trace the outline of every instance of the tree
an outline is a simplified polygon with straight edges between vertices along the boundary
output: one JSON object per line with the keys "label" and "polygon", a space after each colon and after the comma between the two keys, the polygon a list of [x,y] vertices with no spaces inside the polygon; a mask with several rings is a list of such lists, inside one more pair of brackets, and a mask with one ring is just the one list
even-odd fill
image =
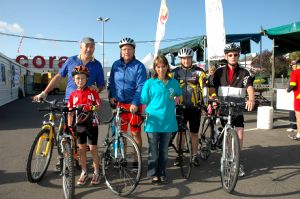
{"label": "tree", "polygon": [[[284,56],[276,56],[275,59],[275,78],[280,78],[282,74],[284,78],[288,76],[289,64],[290,61]],[[264,50],[261,55],[262,59],[261,65],[262,63],[263,74],[267,76],[270,76],[272,72],[272,52],[268,50]],[[260,55],[258,54],[252,61],[252,65],[256,66],[260,65]]]}

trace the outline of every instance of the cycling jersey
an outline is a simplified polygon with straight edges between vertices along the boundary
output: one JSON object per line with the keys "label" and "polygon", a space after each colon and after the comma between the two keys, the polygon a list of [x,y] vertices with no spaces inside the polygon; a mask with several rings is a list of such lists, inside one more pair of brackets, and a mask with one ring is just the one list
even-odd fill
{"label": "cycling jersey", "polygon": [[115,98],[118,102],[125,103],[133,104],[137,106],[140,105],[140,99],[142,88],[146,79],[146,70],[145,66],[141,62],[134,58],[133,60],[126,64],[122,58],[113,63],[111,70],[109,81],[109,91],[110,91],[109,95],[111,98]]}
{"label": "cycling jersey", "polygon": [[199,107],[201,107],[200,106],[202,102],[202,96],[203,80],[206,76],[204,71],[200,68],[193,66],[191,68],[187,68],[179,67],[174,69],[173,74],[174,79],[178,80],[182,89],[182,95],[180,99],[180,104],[183,104],[188,107],[192,106]]}
{"label": "cycling jersey", "polygon": [[[72,108],[77,107],[81,105],[91,106],[94,105],[101,105],[101,101],[99,95],[95,90],[91,90],[90,88],[86,87],[85,89],[81,90],[76,90],[71,93],[70,96],[68,103],[68,107],[72,109]],[[99,122],[98,120],[97,122],[97,118],[94,117],[93,120],[93,126],[97,126]]]}
{"label": "cycling jersey", "polygon": [[213,85],[219,98],[227,101],[230,100],[240,101],[245,99],[244,98],[246,97],[246,93],[247,89],[249,86],[253,86],[253,82],[251,77],[249,71],[245,69],[238,66],[234,69],[234,73],[231,82],[229,82],[228,77],[228,66],[222,66],[217,69],[214,75],[213,81]]}
{"label": "cycling jersey", "polygon": [[295,111],[300,111],[300,85],[299,87],[300,83],[300,69],[296,68],[298,69],[292,71],[290,81],[290,85],[291,89],[289,90],[293,90],[294,94],[294,107]]}

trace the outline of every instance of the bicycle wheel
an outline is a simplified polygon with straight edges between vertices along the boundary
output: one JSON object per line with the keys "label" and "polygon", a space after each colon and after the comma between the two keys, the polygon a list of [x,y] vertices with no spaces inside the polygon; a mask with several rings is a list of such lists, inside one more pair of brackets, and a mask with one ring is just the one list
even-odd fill
{"label": "bicycle wheel", "polygon": [[236,131],[233,129],[229,128],[227,133],[228,134],[224,136],[224,141],[222,154],[221,161],[221,170],[220,168],[221,174],[221,180],[222,186],[225,192],[230,193],[233,191],[236,185],[238,177],[239,169],[239,155],[240,149],[238,137]]}
{"label": "bicycle wheel", "polygon": [[184,178],[188,179],[190,176],[192,168],[192,153],[191,142],[191,138],[189,132],[185,131],[183,133],[179,133],[180,136],[179,143],[178,149],[179,147],[178,154],[179,152],[178,156],[180,160],[180,163],[181,173]]}
{"label": "bicycle wheel", "polygon": [[66,199],[72,199],[74,198],[75,188],[75,180],[74,163],[74,159],[72,154],[71,141],[72,140],[67,140],[69,141],[63,141],[63,158],[64,156],[63,163],[62,173],[63,183],[63,187],[64,195]]}
{"label": "bicycle wheel", "polygon": [[50,130],[48,129],[42,129],[37,135],[34,140],[28,155],[27,159],[26,172],[27,178],[29,182],[34,183],[39,182],[43,177],[46,172],[50,162],[52,156],[53,148],[53,139],[49,139]]}
{"label": "bicycle wheel", "polygon": [[200,156],[202,160],[207,160],[211,153],[212,139],[213,132],[213,128],[212,123],[210,118],[206,117],[205,116],[203,123],[202,121],[201,130],[199,141],[199,148]]}
{"label": "bicycle wheel", "polygon": [[[113,137],[109,143],[107,148],[102,159],[102,168],[103,174],[105,178],[106,184],[111,191],[115,194],[121,196],[127,196],[134,191],[139,182],[142,170],[142,163],[141,154],[139,149],[136,143],[131,136],[125,134],[119,135],[119,144],[117,149],[115,151],[114,147],[115,137]],[[123,139],[124,147],[120,145],[120,141],[122,141]],[[124,157],[122,159],[122,151],[125,151]],[[117,159],[115,156],[115,152],[117,152]]]}

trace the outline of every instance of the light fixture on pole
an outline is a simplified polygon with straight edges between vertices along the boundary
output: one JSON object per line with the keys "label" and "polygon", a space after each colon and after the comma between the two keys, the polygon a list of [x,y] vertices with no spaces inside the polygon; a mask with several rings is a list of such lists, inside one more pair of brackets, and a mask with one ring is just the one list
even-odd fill
{"label": "light fixture on pole", "polygon": [[104,69],[104,23],[109,21],[111,19],[109,17],[105,18],[105,19],[101,17],[98,17],[97,20],[98,21],[102,22],[102,51],[103,56],[102,59],[103,57],[102,65]]}

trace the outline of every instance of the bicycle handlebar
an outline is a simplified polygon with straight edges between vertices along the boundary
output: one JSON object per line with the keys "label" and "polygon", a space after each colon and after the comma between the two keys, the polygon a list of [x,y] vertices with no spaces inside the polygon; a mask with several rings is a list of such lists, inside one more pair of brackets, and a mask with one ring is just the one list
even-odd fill
{"label": "bicycle handlebar", "polygon": [[45,99],[44,99],[40,101],[42,102],[41,103],[45,102],[45,103],[49,104],[49,107],[45,108],[41,108],[37,110],[40,111],[49,111],[47,112],[56,111],[62,113],[78,111],[82,111],[83,107],[75,107],[69,110],[68,105],[67,107],[65,102],[59,102],[56,100],[49,101]]}

